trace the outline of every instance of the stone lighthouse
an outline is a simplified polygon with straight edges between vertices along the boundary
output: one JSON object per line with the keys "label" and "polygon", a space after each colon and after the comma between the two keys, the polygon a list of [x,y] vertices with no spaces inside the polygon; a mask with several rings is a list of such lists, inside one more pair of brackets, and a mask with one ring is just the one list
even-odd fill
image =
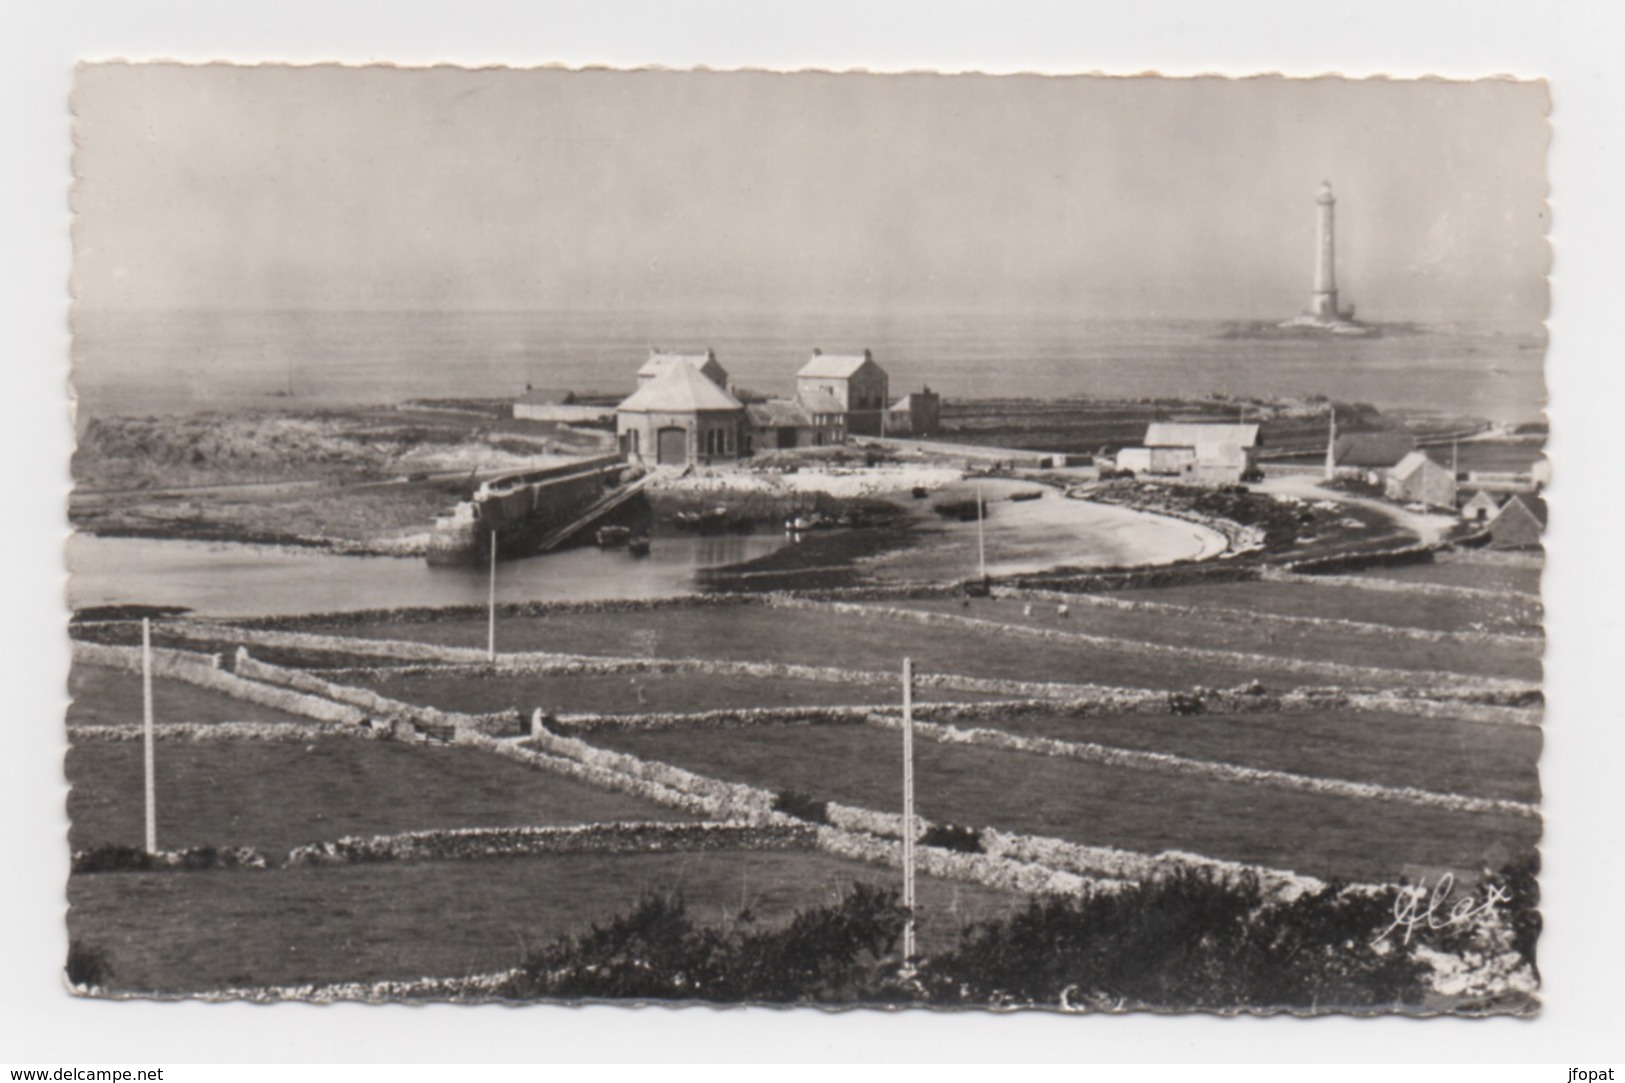
{"label": "stone lighthouse", "polygon": [[1335,272],[1335,200],[1330,183],[1324,180],[1316,196],[1317,212],[1316,265],[1310,315],[1325,320],[1334,321],[1342,318],[1338,305]]}
{"label": "stone lighthouse", "polygon": [[1335,270],[1335,198],[1329,181],[1323,181],[1316,194],[1317,214],[1315,273],[1310,305],[1308,311],[1277,326],[1297,332],[1304,331],[1335,333],[1341,335],[1364,335],[1374,333],[1373,327],[1354,322],[1352,306],[1340,307]]}

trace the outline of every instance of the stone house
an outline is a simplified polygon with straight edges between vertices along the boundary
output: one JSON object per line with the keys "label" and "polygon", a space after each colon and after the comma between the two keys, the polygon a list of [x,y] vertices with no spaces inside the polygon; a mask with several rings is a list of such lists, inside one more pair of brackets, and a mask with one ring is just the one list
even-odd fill
{"label": "stone house", "polygon": [[617,434],[621,452],[629,461],[662,466],[685,466],[735,460],[746,451],[746,410],[742,403],[705,373],[706,364],[687,360],[665,363],[645,381],[640,370],[640,387],[616,408]]}
{"label": "stone house", "polygon": [[1148,425],[1143,447],[1123,448],[1115,459],[1119,468],[1202,484],[1229,484],[1257,476],[1257,457],[1259,442],[1259,424],[1175,422],[1153,422]]}
{"label": "stone house", "polygon": [[882,435],[889,398],[889,376],[873,359],[867,348],[861,355],[833,355],[814,349],[812,357],[796,375],[796,399],[805,404],[813,394],[826,394],[840,405],[845,432],[852,435]]}
{"label": "stone house", "polygon": [[1454,474],[1447,468],[1438,464],[1421,451],[1413,451],[1388,471],[1384,481],[1384,492],[1388,498],[1401,503],[1419,503],[1427,507],[1456,510],[1456,480]]}

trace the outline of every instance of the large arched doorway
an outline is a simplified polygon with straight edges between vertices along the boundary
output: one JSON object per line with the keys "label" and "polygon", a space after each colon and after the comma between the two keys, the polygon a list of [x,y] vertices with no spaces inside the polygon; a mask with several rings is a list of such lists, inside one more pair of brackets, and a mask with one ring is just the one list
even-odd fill
{"label": "large arched doorway", "polygon": [[687,461],[688,431],[680,427],[666,427],[658,430],[657,439],[657,463],[661,465],[685,465]]}

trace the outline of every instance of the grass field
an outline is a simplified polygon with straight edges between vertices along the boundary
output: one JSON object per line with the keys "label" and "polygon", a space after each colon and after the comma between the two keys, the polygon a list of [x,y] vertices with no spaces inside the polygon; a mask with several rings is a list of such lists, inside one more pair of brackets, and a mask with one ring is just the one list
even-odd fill
{"label": "grass field", "polygon": [[[696,917],[709,921],[730,919],[747,909],[755,923],[779,922],[797,910],[829,902],[851,882],[898,883],[899,873],[814,852],[723,851],[685,854],[583,855],[338,867],[305,867],[265,872],[129,873],[73,876],[68,887],[71,938],[106,951],[116,989],[185,992],[246,985],[314,983],[458,976],[504,970],[560,934],[576,932],[626,910],[645,892],[681,890]],[[920,878],[921,946],[929,950],[949,945],[962,923],[1004,914],[1025,904],[1025,898],[974,885]]]}
{"label": "grass field", "polygon": [[1186,605],[1226,607],[1297,616],[1326,617],[1443,631],[1482,630],[1500,632],[1539,632],[1541,616],[1539,603],[1522,595],[1511,596],[1449,597],[1367,589],[1330,583],[1241,581],[1113,592],[1112,597]]}
{"label": "grass field", "polygon": [[[157,830],[160,847],[255,846],[279,860],[292,846],[350,835],[371,835],[435,828],[583,823],[594,821],[692,819],[688,814],[630,796],[606,791],[469,748],[406,745],[339,737],[300,743],[245,741],[194,743],[161,741],[156,750]],[[142,746],[138,741],[76,744],[68,752],[70,843],[75,850],[108,843],[139,844],[143,841]]]}
{"label": "grass field", "polygon": [[[1026,604],[1018,599],[974,599],[968,607],[952,600],[922,600],[897,603],[902,608],[942,612],[1022,626],[1113,637],[1178,646],[1253,653],[1264,658],[1275,657],[1410,670],[1438,670],[1471,675],[1539,681],[1541,642],[1510,646],[1424,641],[1392,636],[1382,631],[1360,631],[1328,626],[1298,625],[1287,627],[1219,613],[1196,616],[1072,605],[1066,618],[1058,616],[1055,604],[1033,603],[1031,617],[1023,615]],[[1147,592],[1142,601],[1157,600],[1153,593]],[[1321,683],[1310,679],[1294,683]]]}
{"label": "grass field", "polygon": [[1358,577],[1436,584],[1537,595],[1540,591],[1542,572],[1541,567],[1487,562],[1447,561],[1374,568],[1356,573]]}
{"label": "grass field", "polygon": [[1539,727],[1495,725],[1376,712],[1340,710],[1185,716],[1133,714],[1087,717],[1033,715],[959,724],[1068,741],[1087,742],[1316,776],[1450,793],[1533,802],[1539,799],[1538,761],[1544,739]]}
{"label": "grass field", "polygon": [[[66,715],[68,725],[140,724],[142,720],[141,675],[109,667],[75,664],[70,671],[68,690],[72,700]],[[220,722],[310,722],[307,718],[252,703],[176,680],[158,677],[153,680],[154,717],[157,722],[213,723]]]}
{"label": "grass field", "polygon": [[[1199,685],[1229,687],[1259,679],[1275,685],[1315,683],[1246,661],[1216,662],[1150,656],[1130,648],[1088,646],[1011,636],[998,629],[946,628],[839,613],[745,606],[660,609],[634,613],[559,613],[537,618],[512,618],[498,625],[499,651],[541,650],[607,655],[789,662],[873,671],[899,670],[904,656],[912,657],[918,672],[1034,681],[1089,682],[1158,689],[1179,689]],[[338,634],[415,640],[462,646],[483,645],[487,626],[477,619],[426,623],[376,624],[334,629]]]}
{"label": "grass field", "polygon": [[[1031,833],[1146,852],[1175,849],[1331,877],[1365,880],[1392,879],[1414,866],[1476,869],[1529,851],[1539,834],[1538,822],[1518,817],[1461,814],[1414,806],[1309,794],[1083,763],[1023,753],[922,741],[916,743],[916,782],[919,813],[930,819]],[[898,810],[901,800],[901,747],[897,734],[873,728],[792,726],[740,730],[608,731],[592,736],[593,743],[680,765],[707,775],[872,808]]]}
{"label": "grass field", "polygon": [[[538,706],[554,713],[586,712],[610,713],[691,712],[726,709],[807,706],[895,704],[900,696],[900,685],[858,684],[786,679],[766,679],[732,675],[676,674],[475,676],[463,675],[412,674],[365,679],[343,677],[344,683],[360,683],[401,701],[468,713],[485,713],[517,708],[527,715]],[[959,700],[986,698],[958,692],[946,694],[922,688],[921,700],[948,698]]]}

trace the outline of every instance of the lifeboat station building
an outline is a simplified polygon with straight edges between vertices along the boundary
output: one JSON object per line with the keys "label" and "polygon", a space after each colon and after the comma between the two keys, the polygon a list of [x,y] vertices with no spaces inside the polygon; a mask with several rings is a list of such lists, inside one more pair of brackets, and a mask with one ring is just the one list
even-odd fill
{"label": "lifeboat station building", "polygon": [[794,397],[743,400],[728,387],[729,376],[712,351],[677,353],[654,349],[638,372],[638,389],[616,408],[616,427],[620,450],[628,460],[651,466],[685,467],[730,461],[760,452],[845,444],[850,435],[884,435],[898,427],[916,436],[934,433],[940,423],[940,399],[928,389],[888,406],[889,377],[868,350],[856,355],[829,355],[817,350],[796,375]]}
{"label": "lifeboat station building", "polygon": [[705,355],[669,355],[653,356],[639,373],[640,387],[617,407],[617,435],[621,453],[631,461],[652,465],[681,467],[736,459],[745,451],[745,405],[707,373],[707,362],[722,371],[708,351]]}

